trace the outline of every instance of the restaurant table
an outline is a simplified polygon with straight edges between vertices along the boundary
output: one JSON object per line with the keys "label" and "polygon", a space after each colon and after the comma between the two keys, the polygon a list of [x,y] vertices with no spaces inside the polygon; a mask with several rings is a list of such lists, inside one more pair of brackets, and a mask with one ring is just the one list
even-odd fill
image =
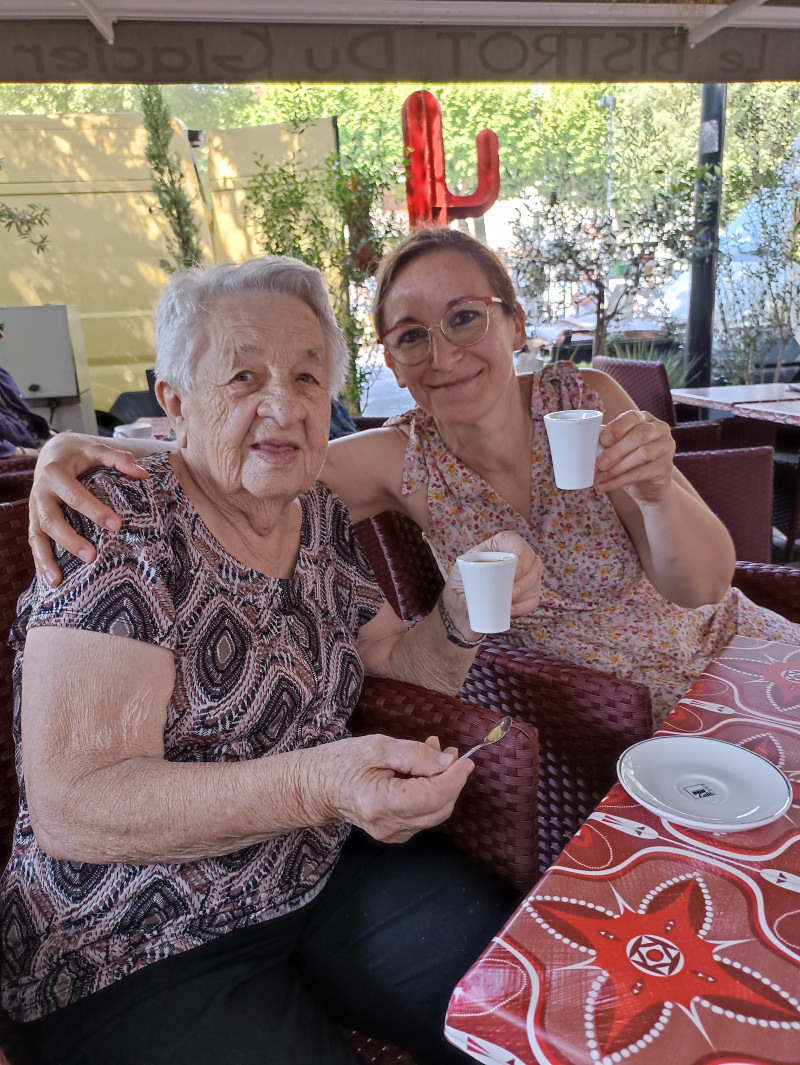
{"label": "restaurant table", "polygon": [[700,388],[680,388],[670,390],[674,402],[687,404],[692,406],[725,411],[738,411],[738,404],[777,401],[800,401],[800,391],[794,390],[784,383],[764,383],[766,384],[715,386]]}
{"label": "restaurant table", "polygon": [[735,416],[795,426],[800,426],[800,392],[794,400],[786,400],[751,403],[738,403],[734,408]]}
{"label": "restaurant table", "polygon": [[514,1065],[608,1065],[624,1061],[644,1065],[796,1065],[800,1060],[800,647],[735,636],[664,722],[658,734],[687,734],[720,739],[747,748],[776,764],[792,782],[793,803],[785,815],[765,826],[747,831],[722,833],[685,828],[647,811],[616,784],[455,989],[447,1012],[447,1038],[478,1061]]}

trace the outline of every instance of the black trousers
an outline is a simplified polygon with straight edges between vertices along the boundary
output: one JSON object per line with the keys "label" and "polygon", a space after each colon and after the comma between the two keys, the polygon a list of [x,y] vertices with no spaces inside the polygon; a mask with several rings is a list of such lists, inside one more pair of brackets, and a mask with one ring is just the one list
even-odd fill
{"label": "black trousers", "polygon": [[356,1065],[360,1060],[341,1033],[352,1027],[409,1050],[419,1065],[443,1065],[471,1060],[447,1043],[442,1033],[446,1007],[453,987],[508,917],[515,901],[509,890],[470,862],[437,833],[425,833],[400,846],[381,845],[354,830],[329,881],[318,897],[301,911],[225,935],[212,942],[152,964],[75,1003],[38,1020],[17,1026],[18,1052],[8,1054],[14,1065]]}

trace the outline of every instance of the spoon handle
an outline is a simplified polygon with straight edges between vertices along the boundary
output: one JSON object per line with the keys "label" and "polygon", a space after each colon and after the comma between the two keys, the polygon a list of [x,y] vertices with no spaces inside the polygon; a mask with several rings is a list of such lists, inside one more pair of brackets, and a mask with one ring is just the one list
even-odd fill
{"label": "spoon handle", "polygon": [[460,756],[457,760],[462,760],[469,757],[478,750],[485,746],[486,742],[485,741],[477,744]]}

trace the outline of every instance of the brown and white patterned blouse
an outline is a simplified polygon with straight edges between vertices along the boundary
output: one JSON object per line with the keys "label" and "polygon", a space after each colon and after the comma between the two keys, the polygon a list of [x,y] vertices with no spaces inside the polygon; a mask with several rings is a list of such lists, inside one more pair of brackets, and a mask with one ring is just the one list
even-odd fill
{"label": "brown and white patterned blouse", "polygon": [[151,477],[134,482],[112,470],[93,471],[82,479],[88,488],[122,516],[122,532],[112,533],[67,510],[70,523],[97,547],[97,560],[87,565],[65,553],[58,557],[64,580],[56,590],[37,580],[21,598],[11,643],[16,646],[14,725],[21,799],[11,859],[0,884],[0,920],[3,1004],[15,1020],[30,1020],[69,1004],[161,958],[187,950],[227,932],[298,909],[316,896],[331,872],[350,827],[342,823],[293,831],[231,854],[178,864],[93,864],[54,860],[40,850],[32,833],[25,798],[20,739],[20,678],[26,631],[35,626],[71,627],[141,640],[170,650],[175,657],[176,679],[164,730],[165,759],[176,762],[239,761],[334,741],[347,735],[346,724],[357,700],[364,673],[355,647],[359,628],[377,614],[383,600],[341,502],[320,482],[303,495],[300,555],[292,579],[270,578],[243,565],[222,549],[183,493],[165,454],[143,461]]}

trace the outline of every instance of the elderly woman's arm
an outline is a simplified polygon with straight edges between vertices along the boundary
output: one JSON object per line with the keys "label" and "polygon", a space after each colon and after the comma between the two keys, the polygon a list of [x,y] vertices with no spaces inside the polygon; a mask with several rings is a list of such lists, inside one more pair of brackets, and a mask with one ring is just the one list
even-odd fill
{"label": "elderly woman's arm", "polygon": [[[449,638],[440,610],[436,609],[411,629],[407,629],[390,607],[385,602],[378,614],[359,630],[358,651],[367,672],[413,683],[449,694],[456,694],[462,686],[477,651],[477,645],[470,648],[461,647]],[[526,616],[537,609],[541,593],[542,563],[531,547],[516,533],[503,531],[476,546],[475,550],[515,553],[517,557],[511,612],[512,617]],[[462,642],[477,641],[481,635],[469,628],[469,620],[458,567],[454,566],[448,576],[440,597],[442,606],[451,624],[463,638]]]}
{"label": "elderly woman's arm", "polygon": [[376,838],[396,843],[447,818],[473,764],[455,762],[453,752],[441,753],[436,746],[378,736],[347,739],[307,749],[240,762],[176,763],[164,759],[163,729],[175,674],[171,652],[140,641],[75,629],[43,627],[28,632],[23,667],[22,740],[27,799],[36,841],[51,857],[76,862],[183,862],[231,852],[297,828],[343,820],[358,824]]}
{"label": "elderly woman's arm", "polygon": [[606,450],[598,457],[595,487],[607,493],[635,546],[648,579],[664,597],[685,608],[718,602],[729,588],[736,563],[732,540],[723,523],[716,517],[673,464],[675,445],[668,425],[637,409],[631,399],[615,381],[599,371],[586,371],[581,375],[603,400],[605,424],[599,440]]}

